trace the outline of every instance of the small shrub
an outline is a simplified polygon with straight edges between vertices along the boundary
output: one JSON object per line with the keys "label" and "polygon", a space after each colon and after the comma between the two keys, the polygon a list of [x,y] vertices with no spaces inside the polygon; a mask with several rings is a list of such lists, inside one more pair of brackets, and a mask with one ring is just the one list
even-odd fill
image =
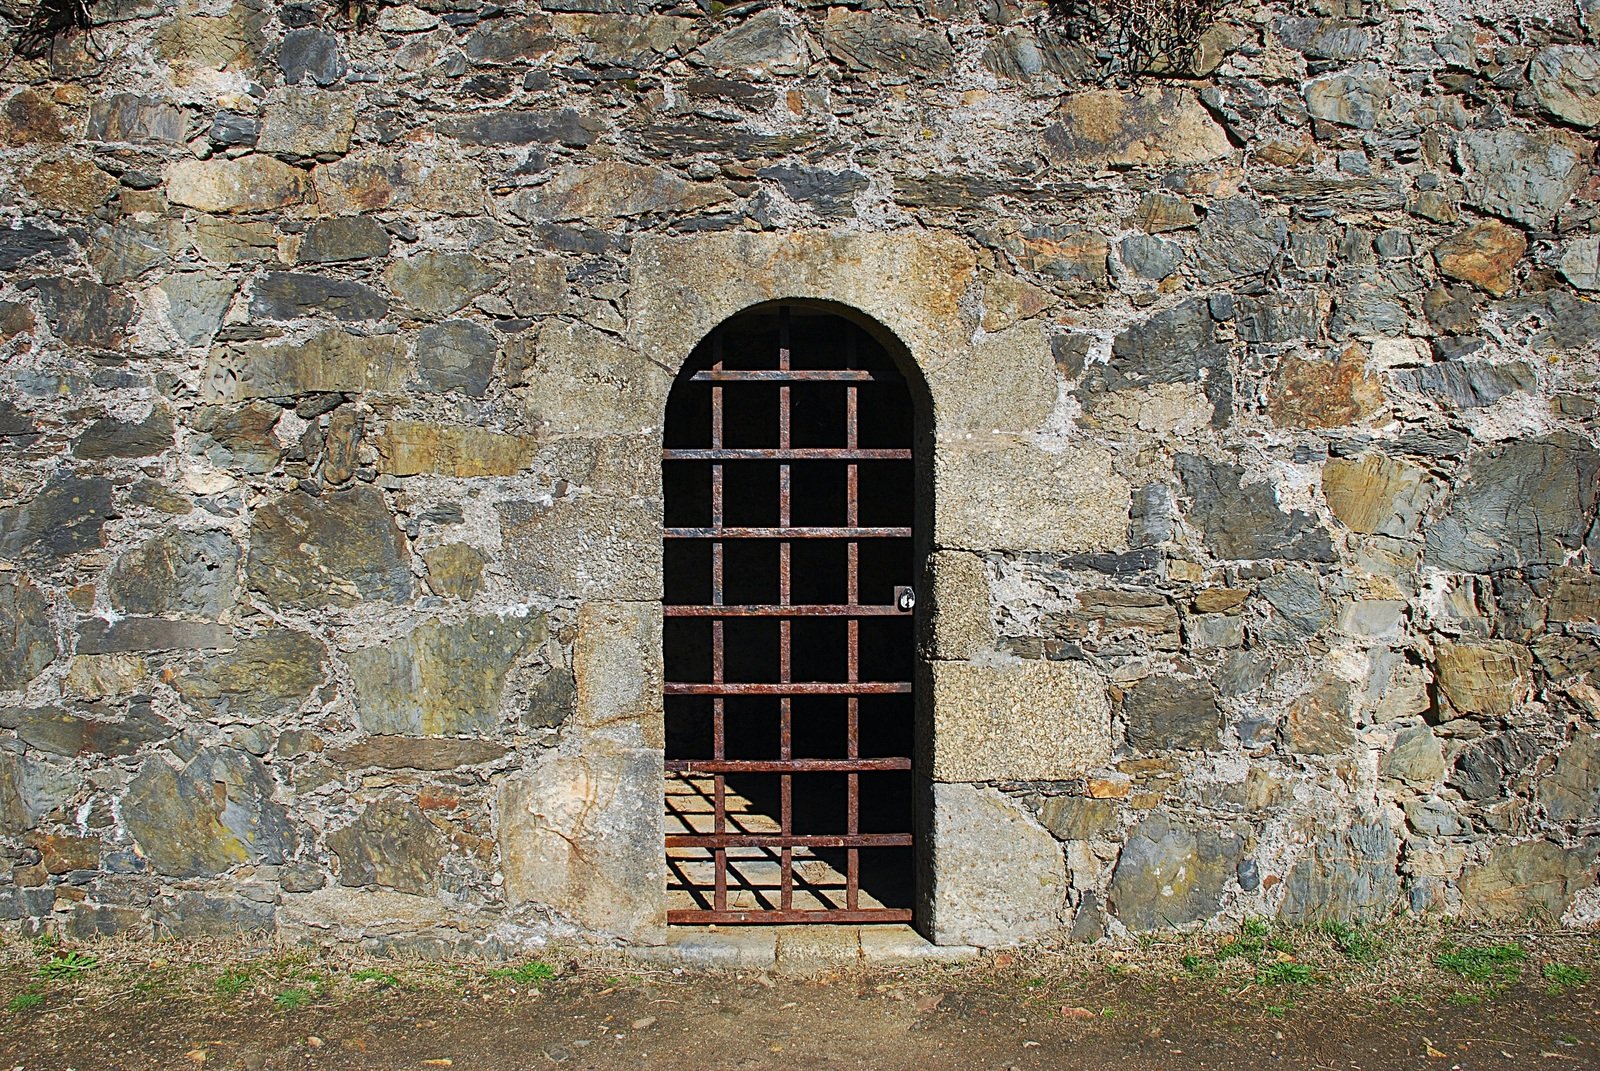
{"label": "small shrub", "polygon": [[26,991],[17,994],[11,998],[7,1005],[7,1011],[14,1013],[19,1013],[31,1010],[41,1005],[44,1000],[44,996],[38,992]]}
{"label": "small shrub", "polygon": [[53,956],[38,968],[39,977],[53,980],[74,978],[94,968],[97,962],[96,957],[72,951],[62,955]]}

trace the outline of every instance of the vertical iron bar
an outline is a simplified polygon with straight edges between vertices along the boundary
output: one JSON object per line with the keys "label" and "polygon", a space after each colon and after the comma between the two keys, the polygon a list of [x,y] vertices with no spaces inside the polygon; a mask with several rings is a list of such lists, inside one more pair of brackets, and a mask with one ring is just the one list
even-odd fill
{"label": "vertical iron bar", "polygon": [[[853,451],[859,447],[859,403],[857,386],[852,383],[846,386],[846,447]],[[847,679],[851,684],[859,681],[860,621],[852,616],[847,623]],[[847,833],[852,836],[859,834],[860,814],[860,775],[853,772],[847,775]],[[847,465],[847,527],[859,527],[859,465],[853,461]],[[859,848],[847,849],[846,906],[848,910],[857,910],[859,895]],[[859,575],[859,542],[852,539],[848,544],[847,579],[847,600],[852,605],[860,604]],[[859,758],[859,697],[852,695],[847,700],[847,758]],[[850,332],[847,353],[847,368],[855,365],[855,336]]]}
{"label": "vertical iron bar", "polygon": [[[727,848],[713,848],[714,868],[714,910],[727,911],[728,863]],[[719,539],[712,542],[711,583],[712,605],[719,606],[724,604],[724,542]],[[719,617],[712,620],[713,683],[723,683],[725,674],[725,621]],[[714,758],[720,760],[726,758],[726,699],[720,696],[713,698],[713,742]],[[724,439],[723,386],[715,383],[711,389],[711,447],[720,450]],[[724,465],[717,460],[712,466],[712,527],[719,530],[724,524]],[[720,835],[726,833],[726,784],[724,775],[718,773],[714,778],[713,832]],[[721,370],[723,362],[723,337],[720,329],[713,334],[713,368]]]}
{"label": "vertical iron bar", "polygon": [[[791,449],[792,386],[785,382],[779,389],[779,449]],[[788,528],[792,523],[791,466],[786,460],[779,468],[779,528]],[[789,606],[792,594],[791,580],[792,542],[786,539],[780,543],[779,582],[779,605]],[[789,684],[792,679],[792,619],[785,617],[780,619],[780,682]],[[780,699],[780,758],[787,762],[793,758],[792,739],[792,697],[785,696]],[[792,910],[793,890],[793,849],[785,843],[781,856],[781,910]],[[781,832],[786,837],[793,835],[792,774],[784,773],[781,777]],[[786,306],[779,312],[779,340],[778,365],[780,372],[790,369],[790,313]]]}

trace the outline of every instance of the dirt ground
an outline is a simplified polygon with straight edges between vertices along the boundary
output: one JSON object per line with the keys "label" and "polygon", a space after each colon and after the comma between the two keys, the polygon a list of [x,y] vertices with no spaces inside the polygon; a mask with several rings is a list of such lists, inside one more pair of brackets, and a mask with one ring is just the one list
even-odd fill
{"label": "dirt ground", "polygon": [[697,972],[637,966],[605,953],[556,949],[517,964],[429,963],[222,944],[80,944],[0,938],[0,1069],[430,1069],[646,1068],[741,1069],[1173,1069],[1600,1068],[1600,973],[1600,940],[1593,935],[1423,930],[1271,930],[1260,924],[1239,934],[1168,938],[1140,945],[1002,953],[961,965],[853,969],[800,978],[756,972]]}

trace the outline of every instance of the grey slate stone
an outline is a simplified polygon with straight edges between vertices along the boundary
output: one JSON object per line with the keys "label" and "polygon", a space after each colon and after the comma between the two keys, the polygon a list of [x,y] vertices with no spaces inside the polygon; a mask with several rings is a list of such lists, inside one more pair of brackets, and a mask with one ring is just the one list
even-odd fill
{"label": "grey slate stone", "polygon": [[1322,833],[1313,843],[1307,855],[1291,869],[1284,882],[1285,892],[1278,918],[1293,924],[1327,919],[1351,922],[1377,922],[1391,915],[1399,901],[1398,839],[1384,816]]}
{"label": "grey slate stone", "polygon": [[1472,453],[1442,519],[1427,528],[1424,561],[1431,566],[1478,573],[1537,564],[1558,564],[1583,543],[1595,515],[1600,452],[1581,438],[1562,432],[1548,436],[1511,442]]}
{"label": "grey slate stone", "polygon": [[1189,517],[1203,530],[1206,546],[1219,558],[1236,560],[1283,559],[1328,562],[1336,560],[1330,537],[1312,516],[1298,509],[1286,513],[1278,507],[1271,485],[1263,482],[1243,485],[1244,468],[1191,454],[1178,454],[1175,463],[1191,503]]}
{"label": "grey slate stone", "polygon": [[339,879],[341,885],[353,887],[377,885],[412,894],[426,894],[437,889],[440,865],[449,848],[449,841],[414,804],[395,801],[384,801],[367,805],[355,822],[327,835],[328,848],[339,857]]}
{"label": "grey slate stone", "polygon": [[405,540],[395,524],[381,492],[367,485],[316,498],[302,493],[287,493],[257,510],[253,520],[246,569],[250,587],[280,606],[348,606],[371,600],[406,602],[416,593]]}
{"label": "grey slate stone", "polygon": [[442,135],[468,145],[506,145],[559,144],[574,148],[586,148],[605,127],[600,121],[569,108],[550,111],[492,111],[447,118],[434,124],[434,129]]}
{"label": "grey slate stone", "polygon": [[90,104],[87,137],[93,141],[166,144],[180,144],[184,141],[185,123],[182,111],[171,101],[129,93],[117,93],[93,99]]}
{"label": "grey slate stone", "polygon": [[1128,691],[1123,700],[1123,710],[1130,746],[1144,750],[1186,749],[1193,750],[1216,750],[1219,745],[1220,711],[1213,691],[1205,680],[1170,676],[1154,676],[1141,681]]}
{"label": "grey slate stone", "polygon": [[1218,202],[1210,210],[1200,228],[1200,238],[1195,251],[1196,274],[1202,283],[1213,284],[1266,273],[1281,252],[1288,229],[1282,220],[1264,214],[1259,204],[1249,199],[1235,198]]}
{"label": "grey slate stone", "polygon": [[1531,368],[1522,361],[1497,364],[1459,360],[1447,360],[1415,368],[1396,369],[1391,375],[1395,384],[1409,390],[1427,394],[1460,408],[1475,408],[1491,405],[1513,392],[1534,390],[1537,386],[1537,379]]}
{"label": "grey slate stone", "polygon": [[792,200],[811,205],[822,215],[832,218],[854,217],[855,213],[853,198],[868,186],[868,176],[855,170],[833,171],[825,169],[786,164],[771,166],[758,170],[758,177],[777,183]]}
{"label": "grey slate stone", "polygon": [[156,616],[184,614],[215,618],[231,603],[239,558],[239,549],[226,531],[196,531],[173,529],[157,534],[118,560],[107,577],[106,588],[111,605],[124,614]]}
{"label": "grey slate stone", "polygon": [[50,480],[32,500],[0,510],[0,556],[50,566],[66,556],[103,545],[103,524],[115,515],[112,483],[108,479],[61,474]]}
{"label": "grey slate stone", "polygon": [[334,263],[388,256],[390,248],[390,236],[376,221],[364,216],[346,216],[315,222],[308,227],[301,241],[296,259],[297,263]]}
{"label": "grey slate stone", "polygon": [[1571,198],[1585,178],[1585,170],[1577,153],[1551,136],[1503,128],[1494,130],[1466,132],[1460,141],[1459,156],[1466,174],[1463,189],[1466,201],[1495,215],[1535,227],[1546,228]]}
{"label": "grey slate stone", "polygon": [[435,391],[459,391],[473,397],[481,397],[486,393],[498,347],[496,335],[484,326],[465,320],[449,320],[423,329],[418,336],[415,349],[419,379],[424,389]]}
{"label": "grey slate stone", "polygon": [[168,450],[173,444],[173,419],[170,411],[156,407],[144,420],[137,422],[124,422],[109,418],[102,418],[93,422],[73,444],[73,457],[89,460],[148,457]]}
{"label": "grey slate stone", "polygon": [[72,256],[74,245],[69,237],[32,224],[25,223],[16,227],[0,227],[0,270],[9,271],[34,258],[64,259]]}
{"label": "grey slate stone", "polygon": [[1200,382],[1214,406],[1212,424],[1220,426],[1226,424],[1232,412],[1232,377],[1228,367],[1228,349],[1218,338],[1207,300],[1193,298],[1127,328],[1114,338],[1110,363],[1090,366],[1079,389],[1080,397],[1158,383]]}
{"label": "grey slate stone", "polygon": [[0,574],[0,690],[22,689],[46,668],[56,657],[56,644],[50,606],[43,592],[26,578],[9,572]]}
{"label": "grey slate stone", "polygon": [[249,753],[229,748],[205,747],[181,769],[175,769],[158,756],[145,759],[123,796],[119,811],[138,848],[159,873],[178,878],[218,875],[242,863],[281,864],[295,846],[296,838],[285,808],[273,799],[275,784],[264,766]]}
{"label": "grey slate stone", "polygon": [[1138,932],[1177,926],[1209,917],[1218,911],[1223,893],[1234,876],[1243,852],[1243,842],[1234,834],[1183,822],[1163,812],[1154,812],[1134,829],[1121,851],[1109,890],[1109,905],[1116,916],[1128,929]]}
{"label": "grey slate stone", "polygon": [[1182,246],[1177,243],[1151,235],[1135,234],[1123,238],[1118,244],[1119,255],[1124,265],[1138,278],[1155,281],[1163,280],[1172,274],[1183,261],[1184,253]]}
{"label": "grey slate stone", "polygon": [[279,52],[278,65],[286,84],[293,85],[308,81],[320,86],[330,85],[343,76],[345,65],[339,51],[338,38],[319,29],[303,28],[289,31],[284,37]]}
{"label": "grey slate stone", "polygon": [[322,312],[344,321],[380,319],[388,313],[388,302],[379,292],[363,284],[348,280],[292,272],[269,272],[255,283],[250,308],[251,316],[271,320],[288,320]]}

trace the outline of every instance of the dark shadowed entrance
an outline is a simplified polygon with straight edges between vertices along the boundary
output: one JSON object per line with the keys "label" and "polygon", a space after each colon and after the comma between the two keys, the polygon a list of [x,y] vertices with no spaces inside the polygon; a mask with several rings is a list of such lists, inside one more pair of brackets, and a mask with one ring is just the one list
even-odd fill
{"label": "dark shadowed entrance", "polygon": [[665,673],[669,923],[745,923],[910,921],[913,893],[913,604],[915,488],[913,403],[905,380],[882,345],[845,317],[797,305],[777,305],[744,312],[721,325],[691,355],[669,395],[665,431]]}

